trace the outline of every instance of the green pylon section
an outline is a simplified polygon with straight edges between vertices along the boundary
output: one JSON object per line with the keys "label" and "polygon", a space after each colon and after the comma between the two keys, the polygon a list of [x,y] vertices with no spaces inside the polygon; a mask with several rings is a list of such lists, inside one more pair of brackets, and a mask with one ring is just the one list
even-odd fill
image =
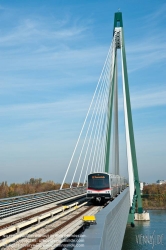
{"label": "green pylon section", "polygon": [[108,173],[109,173],[109,169],[110,155],[110,151],[111,135],[112,119],[113,104],[114,92],[115,79],[116,75],[115,76],[116,68],[116,52],[115,54],[115,59],[113,69],[113,74],[112,81],[110,86],[113,86],[111,87],[110,88],[109,92],[108,109],[108,115],[107,113],[108,119],[108,124],[106,138],[105,157],[105,172]]}
{"label": "green pylon section", "polygon": [[134,182],[136,191],[133,198],[133,205],[130,212],[133,214],[133,213],[135,209],[135,204],[137,200],[138,209],[138,213],[142,213],[143,212],[141,195],[140,192],[140,188],[138,171],[136,153],[135,144],[133,126],[131,108],[130,97],[128,80],[127,65],[126,58],[125,45],[124,40],[123,27],[122,14],[121,12],[117,12],[116,14],[115,12],[114,23],[114,29],[117,27],[121,27],[121,32],[122,38],[121,36],[122,42],[122,55],[124,74],[124,81],[126,93],[127,112],[128,116],[129,135],[131,151],[132,162],[134,178]]}

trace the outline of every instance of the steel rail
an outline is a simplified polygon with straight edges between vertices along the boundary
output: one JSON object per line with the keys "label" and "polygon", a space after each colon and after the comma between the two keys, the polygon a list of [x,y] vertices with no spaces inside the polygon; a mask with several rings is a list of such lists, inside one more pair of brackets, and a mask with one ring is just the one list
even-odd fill
{"label": "steel rail", "polygon": [[34,225],[34,223],[39,223],[43,220],[45,220],[49,218],[49,217],[53,218],[55,216],[53,215],[59,214],[67,209],[71,208],[78,205],[78,201],[67,206],[58,206],[48,209],[44,210],[32,215],[24,217],[20,220],[18,220],[5,224],[0,227],[2,227],[0,231],[0,236],[3,236],[8,234],[12,232],[18,232],[24,228],[28,226],[28,227]]}
{"label": "steel rail", "polygon": [[74,216],[68,220],[64,222],[60,225],[51,230],[42,236],[38,238],[26,246],[20,249],[23,250],[28,250],[30,249],[41,242],[43,240],[47,239],[49,236],[54,234],[67,225],[73,222],[73,220],[75,220],[82,215],[87,212],[91,209],[92,209],[93,206],[91,206],[82,211],[78,214]]}
{"label": "steel rail", "polygon": [[[20,240],[21,238],[25,238],[29,233],[33,233],[49,224],[59,220],[60,218],[64,217],[69,214],[71,214],[78,209],[79,209],[87,204],[87,202],[85,202],[77,206],[78,202],[76,203],[71,204],[71,208],[70,208],[65,211],[63,210],[65,209],[58,209],[58,211],[55,210],[51,213],[54,215],[50,217],[52,218],[47,218],[47,219],[41,222],[40,220],[43,219],[44,216],[39,217],[39,221],[38,222],[38,218],[32,219],[33,220],[32,223],[30,222],[32,221],[23,222],[25,225],[26,226],[30,224],[37,221],[38,223],[30,227],[20,231],[21,228],[25,226],[22,223],[18,224],[15,228],[15,232],[18,232],[11,237],[9,234],[8,237],[0,241],[0,247],[7,247],[7,245],[11,244],[16,241]],[[10,228],[5,229],[7,230],[2,230],[4,234],[5,233],[10,233]],[[17,228],[18,227],[19,230],[17,230]],[[13,232],[13,227],[12,230]],[[59,213],[60,212],[62,213]]]}
{"label": "steel rail", "polygon": [[1,230],[10,226],[12,226],[20,222],[22,222],[26,220],[28,220],[34,217],[50,211],[63,206],[60,205],[58,205],[51,208],[47,209],[41,211],[28,216],[23,217],[22,219],[18,219],[5,224],[0,226],[0,230]]}

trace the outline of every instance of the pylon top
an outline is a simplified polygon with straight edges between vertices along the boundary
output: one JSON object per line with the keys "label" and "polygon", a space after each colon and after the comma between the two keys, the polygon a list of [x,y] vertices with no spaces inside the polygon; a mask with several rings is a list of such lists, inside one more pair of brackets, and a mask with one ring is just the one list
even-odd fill
{"label": "pylon top", "polygon": [[114,16],[114,29],[117,27],[123,27],[122,14],[122,12],[116,12]]}

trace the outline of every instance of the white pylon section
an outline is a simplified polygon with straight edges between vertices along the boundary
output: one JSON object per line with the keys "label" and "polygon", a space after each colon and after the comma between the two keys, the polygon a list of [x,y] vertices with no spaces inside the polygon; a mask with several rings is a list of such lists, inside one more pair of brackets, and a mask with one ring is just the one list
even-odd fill
{"label": "white pylon section", "polygon": [[114,123],[113,136],[114,134],[113,141],[113,160],[112,167],[113,165],[112,173],[116,175],[119,175],[119,139],[118,122],[118,87],[117,70],[117,58],[116,56],[115,69],[114,86]]}
{"label": "white pylon section", "polygon": [[[126,143],[127,155],[127,159],[128,171],[129,181],[130,199],[130,206],[132,206],[132,202],[135,189],[134,182],[133,168],[131,152],[130,138],[129,131],[128,117],[127,104],[126,94],[125,81],[124,73],[123,56],[122,49],[121,47],[121,52],[122,70],[122,76],[123,94],[124,109],[125,127]],[[122,28],[117,28],[122,30],[119,32],[123,32],[122,29]],[[120,45],[123,46],[123,44]]]}

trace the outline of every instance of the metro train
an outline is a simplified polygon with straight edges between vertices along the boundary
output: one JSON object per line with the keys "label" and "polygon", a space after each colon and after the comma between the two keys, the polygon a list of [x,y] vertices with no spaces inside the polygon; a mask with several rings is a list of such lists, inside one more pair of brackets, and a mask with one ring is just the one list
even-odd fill
{"label": "metro train", "polygon": [[115,197],[122,191],[126,188],[127,184],[128,184],[126,179],[125,178],[118,175],[110,174],[109,174],[105,172],[96,172],[88,175],[87,190],[86,198],[90,200],[95,203],[96,202],[103,202],[107,200],[112,199]]}

